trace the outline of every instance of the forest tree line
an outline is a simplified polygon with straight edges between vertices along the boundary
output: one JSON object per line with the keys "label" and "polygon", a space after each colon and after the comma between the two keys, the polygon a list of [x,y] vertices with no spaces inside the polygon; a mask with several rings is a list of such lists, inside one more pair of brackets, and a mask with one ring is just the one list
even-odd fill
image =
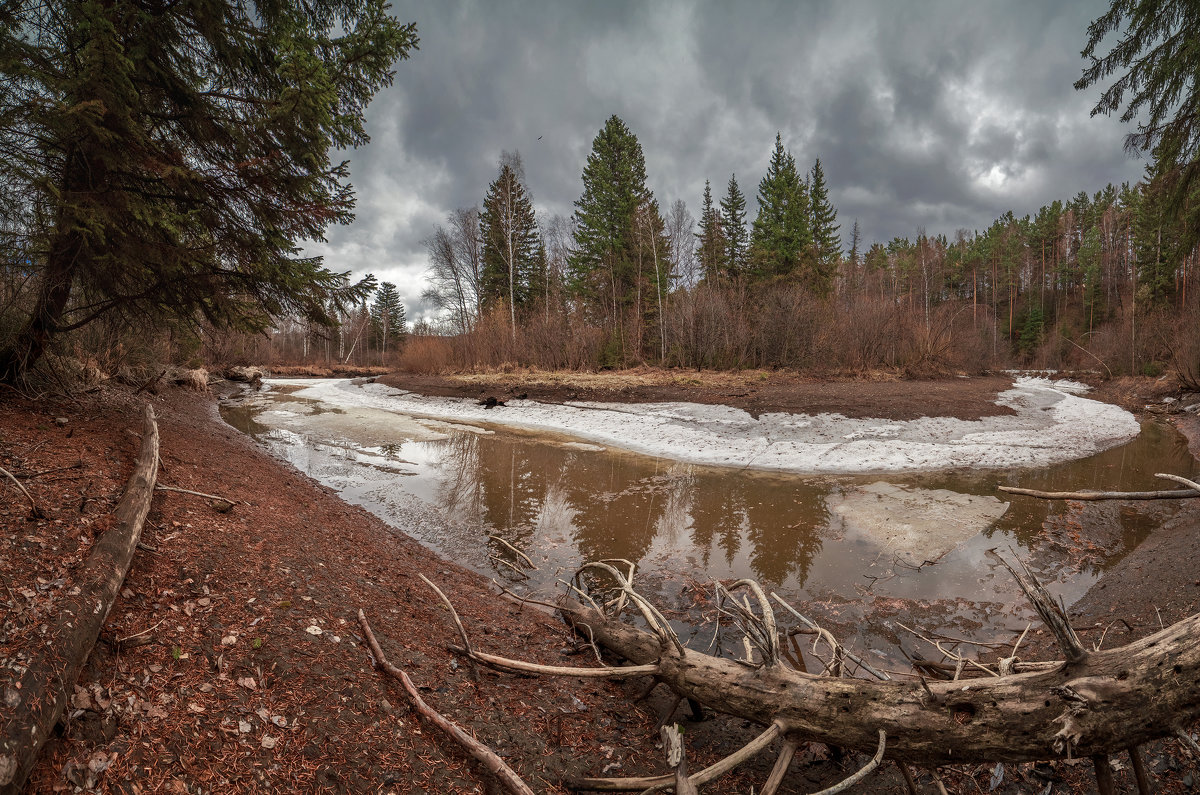
{"label": "forest tree line", "polygon": [[481,207],[459,208],[426,241],[431,263],[426,298],[442,311],[440,326],[426,329],[405,363],[413,368],[518,365],[587,368],[652,364],[693,368],[794,367],[813,370],[899,368],[918,373],[1009,366],[1100,369],[1107,374],[1156,372],[1195,360],[1200,254],[1196,233],[1170,201],[1173,173],[1152,159],[1141,181],[1056,200],[1023,217],[1008,211],[984,230],[960,230],[953,236],[916,234],[865,245],[857,220],[851,224],[845,244],[820,159],[803,171],[778,134],[766,172],[757,183],[757,214],[750,220],[736,173],[718,199],[706,180],[697,220],[680,199],[663,210],[649,187],[640,143],[622,120],[613,115],[596,136],[582,175],[583,190],[572,216],[537,214],[516,153],[505,153]]}
{"label": "forest tree line", "polygon": [[[1200,390],[1200,316],[1196,285],[1200,212],[1200,102],[1196,19],[1179,0],[1114,4],[1088,28],[1080,89],[1104,85],[1093,112],[1137,124],[1126,145],[1149,156],[1143,179],[1053,202],[1028,215],[1004,214],[985,229],[865,244],[857,222],[839,221],[821,161],[803,167],[777,135],[768,166],[757,182],[755,218],[736,174],[705,185],[697,219],[681,199],[662,205],[650,189],[641,145],[616,115],[604,122],[582,171],[582,191],[570,216],[537,215],[517,153],[505,154],[480,206],[458,209],[429,235],[429,299],[440,311],[438,323],[421,322],[404,346],[404,308],[391,285],[332,271],[303,247],[354,216],[348,165],[329,156],[367,143],[364,112],[375,92],[393,81],[393,66],[418,48],[416,28],[389,15],[385,0],[179,5],[152,11],[136,0],[89,3],[50,0],[5,5],[0,21],[0,384],[18,385],[48,357],[106,370],[159,357],[191,363],[281,359],[395,364],[418,369],[512,365],[590,368],[653,364],[693,368],[792,367],[823,371],[895,368],[914,373],[980,370],[1009,364],[1147,374],[1172,367]],[[306,87],[318,87],[327,101],[294,104]],[[1118,30],[1121,42],[1104,55],[1097,48]]]}

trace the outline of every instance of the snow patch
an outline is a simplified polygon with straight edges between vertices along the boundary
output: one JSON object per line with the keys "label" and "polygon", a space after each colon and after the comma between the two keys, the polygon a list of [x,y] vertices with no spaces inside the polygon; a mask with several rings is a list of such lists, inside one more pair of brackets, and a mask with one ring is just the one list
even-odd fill
{"label": "snow patch", "polygon": [[371,414],[377,428],[393,425],[412,434],[412,418],[434,418],[453,422],[478,423],[565,434],[587,442],[695,464],[815,474],[894,472],[966,467],[975,468],[1039,467],[1087,456],[1133,439],[1141,429],[1133,415],[1121,408],[1078,396],[1078,384],[1023,376],[997,398],[997,404],[1012,408],[1015,414],[970,420],[931,416],[901,423],[884,419],[851,419],[838,414],[764,414],[756,418],[738,408],[687,403],[622,404],[586,402],[545,404],[530,400],[488,410],[467,399],[423,396],[378,384],[353,385],[350,379],[291,379],[266,382],[302,386],[293,396],[317,401],[333,408]]}

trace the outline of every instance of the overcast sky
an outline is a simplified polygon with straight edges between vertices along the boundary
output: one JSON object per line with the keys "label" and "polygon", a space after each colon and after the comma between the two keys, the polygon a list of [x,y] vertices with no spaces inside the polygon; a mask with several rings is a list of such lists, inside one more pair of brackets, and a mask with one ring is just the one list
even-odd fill
{"label": "overcast sky", "polygon": [[679,198],[698,216],[705,178],[721,197],[733,172],[748,198],[748,221],[755,216],[754,194],[766,168],[777,130],[803,170],[820,157],[845,239],[857,218],[865,245],[895,237],[983,229],[1009,208],[1020,217],[1051,201],[1140,177],[1144,164],[1123,154],[1124,127],[1113,118],[1089,116],[1098,91],[1075,92],[1088,23],[1107,9],[1108,0],[1013,0],[1005,2],[846,0],[835,2],[687,2],[394,0],[393,14],[417,24],[421,48],[396,67],[395,85],[378,94],[367,113],[371,144],[348,154],[358,198],[356,223],[330,230],[327,244],[314,247],[329,267],[396,283],[413,319],[425,313],[420,300],[428,258],[421,241],[457,207],[481,204],[503,150],[519,150],[538,212],[569,214],[581,192],[581,175],[592,141],[608,116],[618,114],[639,139],[645,154],[649,186],[664,209]]}

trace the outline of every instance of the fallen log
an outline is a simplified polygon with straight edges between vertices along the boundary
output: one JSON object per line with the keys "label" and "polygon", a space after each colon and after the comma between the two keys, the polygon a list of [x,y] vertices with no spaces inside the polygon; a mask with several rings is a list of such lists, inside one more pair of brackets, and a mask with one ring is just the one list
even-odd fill
{"label": "fallen log", "polygon": [[964,681],[917,683],[838,678],[806,674],[780,665],[749,668],[736,661],[678,649],[652,634],[610,618],[576,600],[565,599],[560,609],[570,624],[597,643],[637,665],[658,663],[657,677],[679,695],[696,700],[709,708],[764,725],[782,724],[787,735],[869,753],[876,748],[881,728],[888,736],[887,757],[924,766],[967,763],[1035,761],[1115,753],[1176,732],[1200,716],[1200,613],[1124,647],[1087,653],[1076,663],[1064,663],[1052,670]]}
{"label": "fallen log", "polygon": [[76,590],[64,594],[57,607],[57,619],[34,653],[34,660],[16,683],[5,691],[6,716],[0,730],[0,794],[20,793],[32,769],[38,753],[63,712],[75,682],[99,634],[130,567],[152,499],[157,471],[159,436],[152,406],[146,405],[143,414],[142,446],[133,471],[115,513],[116,524],[98,539],[74,579]]}

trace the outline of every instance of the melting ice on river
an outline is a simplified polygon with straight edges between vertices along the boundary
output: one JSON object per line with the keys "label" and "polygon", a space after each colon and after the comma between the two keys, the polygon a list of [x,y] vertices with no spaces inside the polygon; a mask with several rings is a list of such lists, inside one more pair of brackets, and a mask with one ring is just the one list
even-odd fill
{"label": "melting ice on river", "polygon": [[424,396],[377,384],[359,384],[349,379],[309,380],[272,379],[271,383],[303,385],[295,395],[347,410],[363,409],[397,415],[396,424],[408,423],[411,417],[497,425],[569,435],[581,440],[689,463],[810,474],[836,474],[913,471],[961,467],[984,468],[1037,467],[1084,457],[1131,440],[1140,432],[1136,417],[1119,407],[1082,397],[1079,384],[1022,376],[997,398],[997,404],[1013,409],[1015,414],[966,420],[944,417],[927,417],[909,421],[847,418],[838,414],[762,414],[757,418],[737,408],[687,403],[624,404],[591,402],[548,404],[530,400],[509,401],[505,407],[488,410],[469,399]]}

